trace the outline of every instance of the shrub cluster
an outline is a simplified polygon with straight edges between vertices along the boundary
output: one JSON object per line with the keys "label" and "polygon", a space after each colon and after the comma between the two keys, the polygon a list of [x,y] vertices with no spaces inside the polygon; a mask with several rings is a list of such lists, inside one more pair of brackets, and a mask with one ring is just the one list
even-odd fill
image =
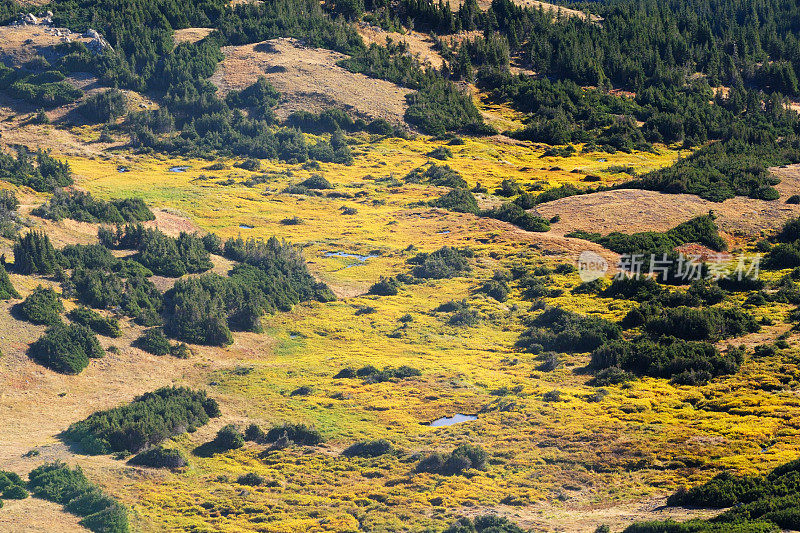
{"label": "shrub cluster", "polygon": [[443,454],[439,452],[431,453],[420,460],[415,469],[416,472],[424,472],[445,475],[460,475],[472,468],[479,470],[483,470],[485,468],[488,455],[484,449],[479,446],[467,444],[462,444],[454,449],[450,454]]}
{"label": "shrub cluster", "polygon": [[619,326],[602,318],[583,316],[573,312],[556,307],[549,307],[530,322],[531,327],[522,334],[517,342],[517,346],[536,353],[543,350],[563,352],[586,352],[591,351],[612,340],[618,339],[621,332]]}
{"label": "shrub cluster", "polygon": [[683,523],[667,522],[650,522],[635,524],[626,528],[625,533],[687,533],[695,531],[735,531],[759,533],[778,530],[795,530],[800,528],[800,461],[796,460],[779,466],[764,476],[738,476],[723,472],[704,484],[687,489],[682,488],[668,498],[667,505],[718,509],[730,507],[730,509],[708,520],[695,520]]}
{"label": "shrub cluster", "polygon": [[[18,500],[27,498],[29,494],[25,487],[25,484],[18,474],[13,472],[0,470],[0,496],[5,499],[10,500]],[[0,508],[2,508],[2,500],[0,500]]]}
{"label": "shrub cluster", "polygon": [[209,253],[200,237],[182,231],[177,238],[169,237],[159,230],[154,228],[146,228],[140,224],[117,227],[115,232],[107,228],[101,228],[98,232],[101,244],[109,248],[137,249],[136,260],[156,274],[173,277],[179,277],[189,273],[203,272],[210,269],[213,265],[210,260]]}
{"label": "shrub cluster", "polygon": [[20,306],[20,313],[23,318],[35,324],[55,325],[61,321],[60,314],[64,311],[64,307],[59,295],[51,288],[45,288],[40,285],[38,285],[31,294],[27,296]]}
{"label": "shrub cluster", "polygon": [[79,374],[88,364],[90,358],[100,358],[104,356],[104,352],[96,337],[92,331],[82,325],[66,325],[59,322],[47,329],[43,335],[29,347],[28,354],[34,361],[56,372],[67,374]]}
{"label": "shrub cluster", "polygon": [[364,441],[360,441],[353,444],[344,450],[341,454],[347,457],[376,457],[394,452],[394,448],[388,440],[384,439],[376,439],[378,440]]}
{"label": "shrub cluster", "polygon": [[18,185],[30,187],[38,192],[52,192],[57,188],[69,186],[73,184],[71,169],[68,163],[50,157],[48,153],[40,150],[36,153],[35,160],[26,151],[19,151],[16,158],[10,154],[0,153],[0,180],[7,181]]}
{"label": "shrub cluster", "polygon": [[88,480],[79,467],[71,470],[65,463],[55,462],[42,465],[30,472],[28,485],[33,494],[40,498],[63,505],[65,511],[82,517],[80,524],[91,531],[98,533],[129,533],[128,513],[125,507],[103,492],[99,487]]}
{"label": "shrub cluster", "polygon": [[744,360],[744,349],[729,347],[723,355],[714,345],[703,342],[691,342],[673,337],[662,337],[656,341],[645,339],[637,339],[633,341],[619,340],[602,345],[591,353],[591,365],[598,370],[615,367],[635,374],[672,379],[675,383],[690,385],[701,384],[716,376],[734,373]]}
{"label": "shrub cluster", "polygon": [[84,420],[71,425],[65,433],[66,438],[79,443],[87,453],[96,454],[125,451],[135,453],[149,446],[153,446],[172,436],[185,432],[188,428],[201,426],[207,423],[211,417],[219,416],[219,409],[216,401],[206,396],[205,391],[196,391],[183,387],[165,387],[136,398],[129,404],[104,411],[96,412]]}
{"label": "shrub cluster", "polygon": [[83,222],[117,224],[134,223],[156,219],[152,212],[141,199],[133,198],[118,200],[106,201],[95,198],[89,193],[76,190],[57,189],[49,201],[33,210],[32,214],[57,221],[67,218]]}
{"label": "shrub cluster", "polygon": [[316,428],[302,424],[287,424],[272,427],[266,434],[265,438],[266,442],[273,443],[277,445],[292,443],[313,446],[323,442],[323,438],[320,432]]}
{"label": "shrub cluster", "polygon": [[157,446],[148,450],[142,451],[129,460],[130,464],[138,466],[144,466],[156,468],[164,468],[175,469],[184,467],[188,464],[188,460],[183,452],[177,449],[170,448],[166,448],[162,446]]}
{"label": "shrub cluster", "polygon": [[473,257],[474,253],[471,249],[467,248],[460,249],[451,247],[444,247],[431,253],[419,253],[408,261],[410,264],[415,265],[411,272],[414,277],[425,279],[438,279],[451,278],[472,270],[467,259]]}
{"label": "shrub cluster", "polygon": [[24,274],[37,274],[50,275],[54,274],[59,267],[55,250],[49,238],[44,232],[35,231],[31,231],[17,239],[13,247],[14,259],[14,270],[19,273]]}
{"label": "shrub cluster", "polygon": [[67,316],[70,320],[83,326],[87,327],[97,334],[115,338],[121,336],[121,332],[118,320],[112,317],[106,317],[89,308],[83,306],[79,306],[69,312]]}

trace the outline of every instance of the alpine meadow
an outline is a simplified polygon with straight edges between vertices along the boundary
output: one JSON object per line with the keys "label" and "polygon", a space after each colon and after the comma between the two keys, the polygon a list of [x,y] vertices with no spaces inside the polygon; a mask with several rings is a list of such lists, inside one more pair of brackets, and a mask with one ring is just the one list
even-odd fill
{"label": "alpine meadow", "polygon": [[800,3],[782,0],[119,0],[0,0],[0,532],[17,533],[296,533],[349,532],[474,533],[774,533],[800,530]]}

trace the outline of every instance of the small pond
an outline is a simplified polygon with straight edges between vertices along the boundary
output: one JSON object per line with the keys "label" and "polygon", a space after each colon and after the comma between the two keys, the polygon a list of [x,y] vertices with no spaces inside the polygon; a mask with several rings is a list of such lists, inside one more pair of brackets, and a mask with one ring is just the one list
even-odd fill
{"label": "small pond", "polygon": [[254,226],[246,224],[239,224],[239,228],[244,229],[253,229],[254,227]]}
{"label": "small pond", "polygon": [[329,251],[322,254],[326,257],[337,257],[350,258],[355,259],[361,262],[364,262],[372,258],[378,257],[377,255],[371,254],[365,255],[350,253],[340,251],[332,252],[334,251]]}
{"label": "small pond", "polygon": [[125,166],[118,166],[117,171],[120,173],[124,173],[129,172],[129,168]]}
{"label": "small pond", "polygon": [[477,420],[478,416],[472,415],[456,414],[451,417],[443,417],[433,421],[428,425],[431,427],[442,427],[449,426],[460,423],[465,422]]}
{"label": "small pond", "polygon": [[191,168],[192,167],[186,166],[174,166],[170,168],[169,167],[169,172],[185,172]]}

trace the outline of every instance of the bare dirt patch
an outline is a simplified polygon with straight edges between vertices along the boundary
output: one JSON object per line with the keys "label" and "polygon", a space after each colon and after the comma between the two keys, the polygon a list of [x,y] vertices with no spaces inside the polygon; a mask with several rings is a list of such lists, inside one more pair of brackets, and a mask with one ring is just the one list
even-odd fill
{"label": "bare dirt patch", "polygon": [[331,107],[341,108],[358,117],[369,119],[382,118],[396,124],[401,124],[407,106],[405,98],[411,91],[389,82],[350,72],[335,64],[346,55],[323,49],[306,47],[295,39],[275,39],[251,45],[223,47],[225,57],[211,80],[224,95],[231,90],[241,90],[255,82],[259,76],[265,76],[281,94],[281,101],[276,111],[279,118],[284,119],[293,111],[302,110],[318,112]]}
{"label": "bare dirt patch", "polygon": [[633,233],[645,231],[665,231],[696,216],[707,214],[712,210],[717,216],[717,223],[722,231],[734,235],[753,237],[779,228],[787,219],[800,215],[800,206],[786,204],[784,198],[774,201],[755,200],[738,196],[720,203],[704,200],[694,195],[684,194],[670,194],[634,189],[621,189],[565,198],[542,204],[532,211],[548,219],[556,215],[560,216],[560,221],[552,224],[552,232],[563,235],[578,230],[607,234],[612,232]]}

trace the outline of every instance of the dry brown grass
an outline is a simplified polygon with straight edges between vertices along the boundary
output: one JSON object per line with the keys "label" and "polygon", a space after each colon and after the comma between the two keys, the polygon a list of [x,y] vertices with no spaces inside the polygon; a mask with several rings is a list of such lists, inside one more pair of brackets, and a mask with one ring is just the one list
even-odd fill
{"label": "dry brown grass", "polygon": [[198,42],[208,36],[215,29],[211,28],[195,27],[197,28],[187,28],[176,30],[173,35],[174,40],[176,44],[187,42],[192,43]]}
{"label": "dry brown grass", "polygon": [[[588,15],[581,11],[568,8],[554,4],[535,0],[514,0],[515,4],[522,7],[539,8],[552,12],[555,16],[570,17],[577,17],[584,18]],[[487,10],[491,5],[491,0],[478,0],[479,7],[483,10]],[[452,9],[457,10],[459,6],[463,3],[463,0],[448,0]],[[596,15],[591,15],[591,20],[595,22],[599,22],[603,19]]]}
{"label": "dry brown grass", "polygon": [[5,533],[33,533],[88,532],[89,530],[79,525],[80,518],[64,512],[58,504],[35,498],[28,498],[24,500],[5,500],[3,508],[0,514],[0,529]]}
{"label": "dry brown grass", "polygon": [[800,165],[791,165],[784,168],[769,169],[782,180],[776,187],[782,196],[776,201],[767,201],[738,197],[721,202],[713,202],[688,194],[663,194],[658,192],[633,189],[622,189],[564,198],[538,206],[534,211],[547,219],[559,214],[560,221],[552,225],[554,233],[563,235],[575,230],[581,230],[605,234],[613,232],[633,233],[643,231],[664,231],[696,216],[714,212],[721,230],[731,235],[754,237],[771,232],[778,228],[789,218],[800,216],[800,206],[785,203],[786,199],[800,190]]}
{"label": "dry brown grass", "polygon": [[429,35],[413,31],[410,31],[405,34],[385,31],[378,27],[365,24],[361,24],[356,27],[359,34],[368,45],[374,43],[381,46],[385,46],[387,38],[395,42],[404,42],[408,47],[410,53],[423,63],[427,63],[436,68],[440,68],[443,64],[443,60],[441,56],[434,48],[434,41]]}
{"label": "dry brown grass", "polygon": [[386,81],[369,78],[363,75],[352,73],[335,64],[346,55],[328,50],[306,47],[295,39],[275,39],[266,42],[241,46],[230,46],[222,48],[225,57],[211,80],[224,95],[232,89],[241,90],[255,82],[259,76],[265,76],[281,94],[281,100],[276,111],[279,118],[283,119],[296,110],[320,111],[331,107],[341,108],[356,116],[371,119],[382,118],[396,124],[402,123],[406,105],[405,96],[412,91]]}

